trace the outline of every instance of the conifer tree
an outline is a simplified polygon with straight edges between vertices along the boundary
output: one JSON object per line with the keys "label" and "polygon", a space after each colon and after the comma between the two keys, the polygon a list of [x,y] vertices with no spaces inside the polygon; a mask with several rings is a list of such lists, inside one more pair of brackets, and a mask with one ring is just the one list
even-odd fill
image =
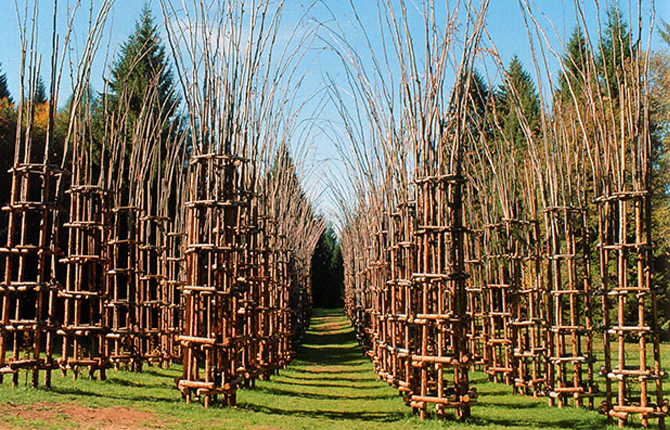
{"label": "conifer tree", "polygon": [[607,96],[614,100],[618,98],[619,89],[619,85],[623,68],[626,63],[633,55],[631,43],[631,36],[626,24],[617,8],[614,6],[608,10],[608,18],[602,38],[597,64],[602,71],[601,80]]}
{"label": "conifer tree", "polygon": [[471,75],[468,90],[467,107],[466,111],[467,115],[467,122],[471,138],[477,140],[481,134],[488,136],[492,135],[493,129],[490,114],[490,100],[491,92],[485,79],[479,71],[475,70]]}
{"label": "conifer tree", "polygon": [[[16,113],[12,98],[8,88],[6,74],[1,73],[0,68],[0,206],[4,206],[8,202],[11,188],[11,177],[8,171],[12,166],[14,158],[14,142],[16,131]],[[0,226],[0,239],[6,232],[7,226]]]}
{"label": "conifer tree", "polygon": [[563,100],[571,100],[573,91],[576,97],[580,97],[582,90],[582,85],[584,80],[582,76],[586,71],[587,65],[587,45],[586,40],[580,28],[576,26],[566,46],[566,52],[563,57],[565,71],[559,75],[559,90]]}
{"label": "conifer tree", "polygon": [[519,58],[515,55],[512,59],[507,71],[507,81],[505,85],[500,86],[497,96],[498,113],[501,123],[502,131],[505,136],[513,144],[519,158],[524,154],[527,148],[527,138],[520,123],[517,112],[517,108],[521,109],[532,134],[536,136],[540,128],[541,102],[531,75],[524,68]]}
{"label": "conifer tree", "polygon": [[37,86],[35,91],[35,95],[34,100],[36,104],[43,104],[47,102],[48,100],[46,88],[43,80],[40,76],[38,79]]}
{"label": "conifer tree", "polygon": [[316,307],[333,308],[342,306],[343,272],[343,262],[339,243],[338,243],[336,234],[332,228],[328,227],[323,232],[318,242],[312,258],[312,270],[313,302]]}
{"label": "conifer tree", "polygon": [[13,102],[8,86],[6,74],[2,73],[2,69],[1,68],[2,64],[0,62],[0,99],[8,99],[10,104],[14,103]]}
{"label": "conifer tree", "polygon": [[487,84],[479,71],[475,70],[473,74],[469,89],[469,102],[472,107],[473,114],[480,118],[484,116],[488,107],[487,107],[489,95],[489,89]]}
{"label": "conifer tree", "polygon": [[172,70],[166,59],[166,53],[152,15],[149,5],[145,4],[139,20],[136,22],[135,31],[123,45],[112,70],[110,83],[112,108],[115,108],[120,97],[126,97],[129,108],[129,120],[134,123],[142,109],[146,93],[153,85],[157,85],[158,95],[156,99],[156,112],[163,112],[164,118],[170,118],[174,113],[177,100],[173,90],[173,77]]}
{"label": "conifer tree", "polygon": [[[94,115],[94,129],[95,143],[102,151],[105,145],[104,138],[105,121],[117,113],[116,118],[124,118],[127,143],[125,148],[128,159],[133,151],[131,138],[137,122],[140,118],[150,124],[160,124],[162,128],[150,130],[156,134],[144,142],[157,145],[158,159],[165,160],[174,135],[180,131],[172,128],[176,117],[178,99],[175,95],[172,70],[167,58],[165,49],[148,3],[146,3],[135,26],[135,30],[123,44],[112,68],[109,83],[110,93],[93,105]],[[157,165],[152,173],[152,181],[161,176],[162,167]],[[128,184],[130,179],[126,178],[123,183]]]}

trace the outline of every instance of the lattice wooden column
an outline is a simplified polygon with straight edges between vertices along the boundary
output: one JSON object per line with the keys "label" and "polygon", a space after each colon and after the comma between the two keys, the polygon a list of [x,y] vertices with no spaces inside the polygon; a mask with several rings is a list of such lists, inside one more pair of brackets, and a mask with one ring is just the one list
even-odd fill
{"label": "lattice wooden column", "polygon": [[465,258],[466,270],[469,275],[466,286],[468,301],[467,311],[469,319],[468,337],[469,349],[472,355],[472,362],[473,366],[479,366],[483,369],[489,361],[487,354],[489,350],[486,346],[489,336],[487,305],[486,301],[487,297],[484,286],[485,282],[485,265],[482,259],[483,251],[483,243],[482,245],[483,233],[481,230],[468,230],[466,236],[466,256]]}
{"label": "lattice wooden column", "polygon": [[371,221],[369,218],[366,223],[365,228],[361,234],[363,235],[364,251],[364,255],[361,268],[361,281],[360,290],[362,313],[362,326],[364,343],[363,348],[367,356],[371,358],[374,353],[374,342],[377,320],[377,316],[374,312],[375,299],[378,295],[375,286],[374,274],[376,257],[375,259],[373,244],[373,237],[370,233],[371,225]]}
{"label": "lattice wooden column", "polygon": [[419,374],[411,396],[411,405],[420,410],[422,418],[426,416],[426,408],[429,403],[435,404],[438,414],[443,414],[447,408],[454,408],[457,418],[464,418],[470,415],[470,406],[476,403],[477,391],[469,386],[468,373],[472,358],[467,348],[467,319],[464,256],[463,199],[462,195],[463,178],[455,174],[425,178],[417,181],[419,195],[417,202],[417,272],[413,274],[414,289],[412,322],[414,329],[414,348],[412,356],[412,364]]}
{"label": "lattice wooden column", "polygon": [[343,299],[344,305],[344,311],[346,316],[353,326],[356,331],[356,335],[358,340],[358,331],[356,322],[355,301],[355,296],[354,292],[356,288],[356,278],[357,280],[355,264],[356,259],[355,255],[356,251],[353,246],[346,249],[352,256],[344,259],[344,295]]}
{"label": "lattice wooden column", "polygon": [[288,278],[288,286],[287,290],[288,296],[288,300],[287,315],[289,316],[287,324],[288,329],[286,332],[288,336],[288,340],[285,357],[283,364],[285,365],[293,358],[296,348],[303,336],[302,327],[305,316],[304,309],[301,304],[302,293],[298,275],[299,269],[299,264],[293,252],[288,248],[286,248],[286,258],[288,262],[287,268]]}
{"label": "lattice wooden column", "polygon": [[240,347],[243,343],[243,334],[238,324],[239,298],[244,287],[239,280],[240,260],[244,251],[240,231],[242,214],[249,203],[243,197],[241,183],[243,160],[237,157],[212,153],[194,156],[191,162],[190,195],[187,205],[187,232],[186,251],[187,284],[182,287],[185,300],[185,314],[183,332],[178,338],[183,348],[183,378],[177,383],[187,402],[200,397],[207,408],[221,394],[223,405],[235,404],[237,386],[245,379],[237,371],[240,364]]}
{"label": "lattice wooden column", "polygon": [[397,321],[397,282],[395,281],[398,270],[396,260],[398,256],[397,247],[398,238],[396,234],[396,227],[392,226],[396,220],[393,218],[398,216],[397,212],[390,211],[386,216],[386,222],[388,226],[386,236],[384,253],[387,259],[387,272],[383,280],[385,291],[385,298],[383,318],[383,322],[385,325],[385,339],[382,346],[384,358],[383,363],[383,367],[377,376],[393,386],[398,387],[398,356],[396,331]]}
{"label": "lattice wooden column", "polygon": [[391,360],[390,367],[386,375],[381,375],[388,383],[398,388],[401,393],[406,395],[405,400],[409,405],[410,397],[412,372],[411,361],[411,346],[409,317],[411,313],[409,309],[410,304],[411,276],[414,271],[415,252],[413,248],[413,225],[409,208],[415,206],[405,203],[401,203],[396,211],[389,214],[389,278],[387,286],[389,296],[388,333],[389,339],[387,347],[391,354]]}
{"label": "lattice wooden column", "polygon": [[245,287],[241,294],[238,304],[239,323],[243,334],[243,343],[241,347],[241,357],[239,370],[245,379],[244,383],[246,388],[253,383],[261,372],[259,365],[259,350],[261,341],[260,332],[259,305],[261,298],[262,292],[266,287],[263,280],[259,276],[259,264],[261,250],[257,201],[242,214],[240,231],[246,236],[245,250],[240,262],[240,276],[239,280],[245,282]]}
{"label": "lattice wooden column", "polygon": [[300,258],[292,250],[289,251],[290,259],[290,272],[291,286],[289,290],[290,297],[289,302],[289,306],[291,318],[290,338],[288,360],[284,363],[284,366],[293,359],[308,327],[311,316],[311,290],[309,287],[309,269],[308,267],[311,263]]}
{"label": "lattice wooden column", "polygon": [[163,353],[167,335],[163,330],[163,310],[169,306],[167,283],[167,256],[166,239],[168,218],[150,215],[139,216],[136,281],[137,289],[137,320],[139,332],[139,352],[144,363],[161,364],[168,358]]}
{"label": "lattice wooden column", "polygon": [[664,428],[669,409],[668,402],[663,395],[662,380],[668,376],[661,367],[660,346],[660,332],[658,324],[655,291],[653,287],[650,195],[645,191],[629,191],[610,194],[596,198],[599,216],[599,250],[604,334],[604,364],[601,368],[601,373],[606,379],[605,397],[599,409],[610,418],[617,418],[619,426],[623,426],[631,414],[639,415],[643,426],[647,427],[649,419],[658,419],[659,428]]}
{"label": "lattice wooden column", "polygon": [[381,256],[378,277],[378,281],[383,290],[381,300],[381,313],[383,317],[380,320],[380,329],[382,336],[382,348],[381,353],[384,373],[388,375],[392,375],[396,364],[395,350],[391,348],[394,331],[391,320],[393,316],[392,309],[396,308],[392,302],[395,298],[392,294],[389,282],[391,278],[390,261],[390,249],[389,220],[387,216],[384,222],[384,228],[381,232],[380,243],[380,248]]}
{"label": "lattice wooden column", "polygon": [[365,295],[365,286],[367,282],[365,267],[365,259],[361,254],[360,249],[358,254],[354,256],[354,275],[352,295],[352,304],[354,328],[356,329],[356,337],[364,352],[366,352],[370,347],[365,330],[367,326],[366,323],[367,318],[365,310],[366,306]]}
{"label": "lattice wooden column", "polygon": [[31,163],[31,148],[17,145],[14,167],[10,171],[12,178],[12,188],[9,204],[2,209],[8,213],[8,228],[6,244],[0,251],[0,261],[3,272],[0,288],[0,384],[4,374],[11,374],[13,385],[18,385],[20,369],[32,372],[31,385],[35,388],[39,383],[39,370],[45,370],[45,386],[51,386],[51,370],[59,367],[53,357],[54,338],[57,327],[54,317],[54,307],[59,286],[55,277],[55,256],[60,253],[56,246],[57,205],[55,201],[55,188],[57,180],[62,173],[57,166],[44,163]]}
{"label": "lattice wooden column", "polygon": [[386,282],[388,279],[387,266],[385,259],[386,239],[387,232],[381,229],[377,229],[370,234],[371,245],[371,260],[369,268],[371,282],[369,286],[371,297],[371,344],[372,348],[368,353],[372,361],[378,375],[387,374],[388,365],[387,336],[387,325],[386,318],[388,313],[387,292]]}
{"label": "lattice wooden column", "polygon": [[389,229],[387,233],[387,241],[385,252],[388,256],[388,272],[387,277],[383,281],[385,285],[386,293],[386,301],[384,304],[385,308],[383,314],[383,318],[385,326],[385,337],[383,345],[380,345],[381,352],[384,357],[383,361],[384,365],[380,372],[378,372],[379,377],[395,387],[399,387],[398,344],[397,330],[398,300],[397,284],[399,248],[397,244],[399,242],[398,225],[393,225],[398,222],[400,216],[399,212],[390,212],[388,216]]}
{"label": "lattice wooden column", "polygon": [[547,272],[550,289],[547,306],[549,353],[548,357],[547,388],[550,406],[557,402],[559,407],[564,407],[572,397],[575,407],[581,407],[587,400],[589,408],[593,408],[594,397],[598,390],[593,379],[595,357],[593,347],[592,306],[592,291],[589,255],[590,241],[586,209],[564,206],[548,208],[544,210],[547,239]]}
{"label": "lattice wooden column", "polygon": [[544,327],[545,323],[544,307],[545,299],[541,278],[541,271],[539,249],[539,227],[537,221],[515,220],[506,220],[508,241],[510,241],[510,272],[515,298],[512,302],[512,338],[515,342],[513,352],[516,366],[514,383],[515,391],[520,390],[522,394],[543,395],[546,381],[546,348]]}
{"label": "lattice wooden column", "polygon": [[254,264],[256,265],[255,282],[259,283],[258,305],[255,309],[255,317],[257,326],[258,348],[257,355],[259,370],[261,378],[267,380],[276,369],[275,367],[277,358],[278,337],[275,331],[278,324],[276,302],[276,284],[272,278],[270,268],[272,251],[268,234],[271,227],[267,216],[258,216],[258,241],[254,253]]}
{"label": "lattice wooden column", "polygon": [[171,232],[167,233],[167,248],[166,265],[167,269],[166,290],[166,300],[167,304],[163,311],[163,326],[162,330],[165,335],[164,339],[164,343],[161,348],[166,359],[170,361],[180,361],[182,354],[180,344],[176,339],[183,324],[184,313],[182,291],[186,281],[185,277],[186,273],[183,245],[186,235],[179,229],[173,227]]}
{"label": "lattice wooden column", "polygon": [[104,318],[104,306],[107,300],[105,286],[108,263],[107,254],[107,244],[109,228],[110,193],[102,187],[91,185],[72,185],[67,192],[70,198],[70,210],[69,221],[63,225],[68,231],[68,251],[65,258],[59,260],[66,268],[66,275],[64,287],[58,294],[64,301],[62,327],[57,331],[62,338],[62,355],[58,363],[64,372],[71,368],[76,379],[81,368],[87,368],[92,379],[97,369],[101,380],[105,379],[105,370],[111,366],[105,344],[105,338],[108,332]]}
{"label": "lattice wooden column", "polygon": [[137,219],[138,209],[131,206],[114,206],[111,212],[111,232],[108,247],[109,269],[107,273],[107,308],[105,317],[109,332],[106,336],[110,359],[117,368],[123,364],[128,364],[133,371],[140,371],[142,366],[142,360],[139,342],[139,327],[137,303],[138,298],[136,280],[137,256]]}
{"label": "lattice wooden column", "polygon": [[277,249],[275,255],[276,277],[277,281],[278,299],[278,316],[277,333],[279,337],[278,342],[278,366],[283,367],[290,359],[291,342],[294,335],[292,328],[292,312],[290,307],[291,273],[289,252],[284,248],[282,235],[278,235],[277,239]]}
{"label": "lattice wooden column", "polygon": [[483,233],[483,257],[485,264],[485,282],[483,286],[485,298],[488,336],[485,346],[485,355],[487,359],[485,366],[485,372],[489,375],[489,379],[496,382],[504,381],[508,385],[512,384],[513,373],[515,368],[513,351],[514,335],[511,324],[512,318],[512,303],[515,288],[509,262],[511,255],[507,246],[508,230],[506,223],[484,225]]}
{"label": "lattice wooden column", "polygon": [[267,308],[267,312],[262,312],[262,334],[267,340],[261,344],[261,362],[266,370],[264,377],[265,379],[280,366],[280,348],[282,324],[281,291],[281,282],[279,278],[277,262],[280,254],[276,251],[276,224],[273,219],[268,218],[264,220],[267,247],[260,255],[261,259],[259,263],[261,270],[259,274],[265,281],[267,287],[260,306]]}

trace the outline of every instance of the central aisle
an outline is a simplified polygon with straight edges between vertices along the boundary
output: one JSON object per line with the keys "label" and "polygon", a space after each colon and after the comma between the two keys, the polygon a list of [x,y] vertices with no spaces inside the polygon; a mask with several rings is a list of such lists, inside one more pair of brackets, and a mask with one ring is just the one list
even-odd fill
{"label": "central aisle", "polygon": [[[271,381],[260,382],[255,390],[241,390],[241,407],[266,414],[290,416],[291,421],[298,419],[303,428],[357,428],[374,428],[387,427],[381,423],[395,422],[399,426],[412,416],[395,390],[377,379],[370,362],[363,354],[355,338],[354,332],[341,310],[320,310],[316,309],[311,324],[296,358],[287,369],[272,377]],[[253,392],[264,395],[256,398]]]}

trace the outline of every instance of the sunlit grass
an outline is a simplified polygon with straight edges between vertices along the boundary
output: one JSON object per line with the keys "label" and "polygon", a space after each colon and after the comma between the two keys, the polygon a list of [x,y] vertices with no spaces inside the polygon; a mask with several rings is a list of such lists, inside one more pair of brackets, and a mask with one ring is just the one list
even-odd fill
{"label": "sunlit grass", "polygon": [[[439,428],[532,429],[591,429],[606,428],[604,416],[592,411],[570,408],[550,408],[545,398],[511,396],[511,387],[487,382],[484,374],[475,371],[471,377],[473,385],[478,387],[480,404],[472,408],[472,418],[465,423],[430,418],[424,421],[413,415],[395,389],[378,380],[369,361],[363,356],[350,328],[340,311],[317,310],[298,357],[289,368],[274,376],[271,381],[258,381],[255,388],[238,391],[238,408],[213,407],[205,410],[200,404],[185,404],[174,386],[174,379],[180,375],[179,365],[167,370],[150,366],[139,374],[123,371],[109,371],[107,382],[91,381],[81,377],[76,381],[55,372],[52,389],[32,389],[25,386],[27,379],[22,374],[20,388],[12,388],[7,377],[0,389],[0,403],[43,405],[76,403],[88,407],[117,407],[137,409],[154,413],[156,418],[139,424],[151,428],[202,428],[363,429],[435,429]],[[5,415],[0,417],[0,428],[77,428],[82,426],[71,422],[66,414],[59,413],[47,420],[33,420]]]}

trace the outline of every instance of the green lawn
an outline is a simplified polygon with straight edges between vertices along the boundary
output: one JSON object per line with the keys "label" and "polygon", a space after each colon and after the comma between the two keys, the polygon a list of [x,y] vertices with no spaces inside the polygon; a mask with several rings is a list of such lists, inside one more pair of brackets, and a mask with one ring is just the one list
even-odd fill
{"label": "green lawn", "polygon": [[472,408],[472,417],[466,424],[433,418],[423,421],[412,415],[395,390],[377,379],[368,360],[362,355],[349,325],[340,311],[317,310],[297,359],[286,369],[269,381],[258,381],[255,388],[238,391],[238,408],[204,408],[198,404],[185,405],[172,380],[181,374],[177,365],[170,369],[148,368],[141,375],[123,371],[109,372],[107,381],[100,382],[55,375],[52,389],[12,388],[7,380],[0,388],[0,428],[123,428],[124,423],[130,428],[164,428],[341,429],[432,429],[437,428],[532,429],[589,429],[606,428],[604,417],[595,412],[587,410],[548,408],[546,400],[512,396],[510,387],[486,382],[483,373],[472,374],[473,385],[478,387],[480,404]]}

